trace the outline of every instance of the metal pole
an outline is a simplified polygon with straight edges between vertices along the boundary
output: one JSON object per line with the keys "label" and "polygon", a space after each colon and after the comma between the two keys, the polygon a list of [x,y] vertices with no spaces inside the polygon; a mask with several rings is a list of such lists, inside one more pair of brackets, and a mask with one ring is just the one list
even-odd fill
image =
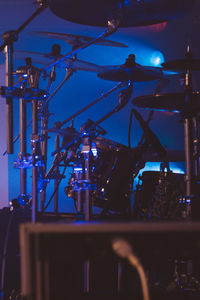
{"label": "metal pole", "polygon": [[[59,193],[58,189],[59,179],[59,166],[58,164],[55,168],[55,172],[56,178],[54,180],[54,193],[55,191],[54,198],[54,212],[57,213],[58,211],[58,199]],[[56,135],[55,142],[55,150],[59,149],[60,145],[60,139],[59,135]]]}
{"label": "metal pole", "polygon": [[[20,152],[19,157],[22,161],[26,156],[27,152],[26,141],[26,125],[27,119],[26,106],[26,102],[22,97],[19,101],[20,111]],[[27,172],[26,168],[23,168],[23,165],[21,169],[20,167],[20,195],[25,196],[27,191]]]}
{"label": "metal pole", "polygon": [[[41,145],[41,153],[42,159],[44,163],[44,166],[41,167],[42,171],[42,175],[43,177],[46,173],[47,167],[47,155],[48,137],[48,132],[45,130],[48,126],[48,115],[46,118],[45,116],[41,118],[41,126],[43,129],[41,133],[42,138]],[[44,207],[44,204],[46,200],[46,187],[45,185],[43,189],[40,193],[40,210],[42,211]]]}
{"label": "metal pole", "polygon": [[38,181],[38,168],[36,165],[36,156],[38,153],[38,111],[37,104],[38,104],[36,100],[32,100],[32,134],[31,138],[32,148],[32,160],[33,164],[32,171],[32,222],[35,223],[36,221],[37,214],[38,208],[38,189],[37,185]]}
{"label": "metal pole", "polygon": [[[7,152],[8,154],[12,154],[14,150],[13,143],[13,99],[9,97],[10,98],[6,98],[6,119],[7,125],[6,123],[7,137]],[[13,42],[10,42],[5,48],[5,55],[6,61],[5,59],[6,67],[6,86],[12,87],[13,85]]]}

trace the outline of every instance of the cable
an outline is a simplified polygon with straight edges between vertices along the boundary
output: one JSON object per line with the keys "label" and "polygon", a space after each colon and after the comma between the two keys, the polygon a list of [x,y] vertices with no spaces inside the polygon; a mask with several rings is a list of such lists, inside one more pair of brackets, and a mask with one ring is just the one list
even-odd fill
{"label": "cable", "polygon": [[130,115],[129,123],[128,134],[128,147],[131,148],[131,131],[133,116],[133,110],[132,108]]}
{"label": "cable", "polygon": [[137,257],[133,252],[131,245],[125,240],[121,238],[116,238],[112,240],[112,248],[117,255],[123,258],[127,258],[130,263],[133,267],[135,267],[138,272],[141,283],[142,291],[144,300],[148,300],[150,299],[149,294],[148,286],[146,277],[144,269],[142,265]]}
{"label": "cable", "polygon": [[55,189],[47,204],[46,205],[42,210],[43,213],[46,209],[47,209],[51,202],[55,194],[58,190],[60,184],[62,180],[67,167],[67,164],[64,168],[63,173],[62,173]]}

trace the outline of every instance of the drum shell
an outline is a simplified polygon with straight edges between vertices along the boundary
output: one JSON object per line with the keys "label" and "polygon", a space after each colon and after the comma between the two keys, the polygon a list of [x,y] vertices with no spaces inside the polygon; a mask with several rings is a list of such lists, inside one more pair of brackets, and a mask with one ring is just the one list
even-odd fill
{"label": "drum shell", "polygon": [[178,220],[182,218],[182,213],[184,209],[182,202],[183,198],[185,195],[185,191],[184,174],[178,174],[170,172],[145,171],[140,178],[142,183],[137,186],[134,199],[134,216],[136,219],[147,220],[151,220],[155,219],[160,220]]}

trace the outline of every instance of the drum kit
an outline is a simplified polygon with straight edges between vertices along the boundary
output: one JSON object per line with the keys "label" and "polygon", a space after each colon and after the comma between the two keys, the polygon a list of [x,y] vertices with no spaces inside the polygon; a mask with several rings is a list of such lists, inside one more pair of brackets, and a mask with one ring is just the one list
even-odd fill
{"label": "drum kit", "polygon": [[[132,0],[127,1],[115,0],[88,0],[84,1],[76,0],[37,0],[38,8],[28,20],[16,30],[4,33],[0,51],[5,51],[6,63],[6,86],[0,86],[0,95],[6,98],[7,124],[7,154],[13,153],[13,98],[18,98],[20,103],[20,132],[18,137],[20,141],[20,152],[14,166],[20,169],[20,190],[19,203],[32,208],[32,222],[36,222],[38,213],[44,211],[53,198],[54,204],[54,212],[58,213],[58,188],[67,167],[72,167],[72,173],[65,190],[66,195],[73,198],[78,215],[82,214],[87,221],[92,219],[92,206],[102,207],[104,213],[111,211],[124,216],[131,216],[139,220],[148,219],[191,219],[191,205],[198,199],[199,157],[199,116],[200,94],[192,91],[192,71],[200,69],[200,59],[194,59],[188,45],[185,58],[166,62],[160,67],[144,66],[136,63],[135,55],[130,54],[123,64],[112,66],[102,66],[77,59],[78,53],[93,44],[115,47],[126,47],[126,45],[105,39],[117,31],[118,27],[131,27],[144,26],[166,22],[178,17],[193,7],[195,1],[189,0],[176,0],[172,2],[167,0],[144,0],[140,1]],[[182,93],[161,94],[149,95],[133,98],[132,102],[134,106],[152,111],[157,110],[179,113],[184,122],[185,138],[185,159],[182,151],[167,151],[161,144],[146,122],[135,108],[132,110],[144,133],[144,139],[137,147],[132,148],[104,138],[105,130],[100,126],[102,122],[124,107],[132,96],[133,83],[155,80],[166,81],[168,70],[184,73],[184,89]],[[84,25],[97,26],[107,26],[107,29],[95,38],[66,33],[44,32],[33,32],[32,34],[45,38],[61,39],[72,46],[72,50],[68,53],[63,55],[59,45],[54,44],[50,52],[46,53],[27,51],[15,51],[15,57],[26,57],[26,65],[13,71],[14,43],[23,29],[40,13],[49,6],[53,13],[63,19]],[[48,128],[48,121],[50,114],[48,105],[51,99],[76,70],[95,72],[101,79],[119,82],[116,86],[63,121],[56,122],[53,128]],[[118,89],[118,104],[104,116],[95,122],[89,119],[82,125],[80,131],[73,129],[73,119]],[[142,184],[137,186],[134,208],[132,214],[130,206],[134,178],[143,167],[146,161],[162,161],[161,171],[157,173],[144,173],[141,178]],[[51,168],[47,171],[47,148],[49,131],[56,134],[54,158]],[[186,165],[186,176],[177,176],[169,170],[169,161],[184,161]],[[51,85],[55,78],[55,67],[66,69],[66,75],[64,79],[53,93],[49,93]],[[27,155],[26,134],[27,128],[32,122],[32,133],[30,139],[32,155]],[[46,205],[46,190],[48,183],[54,179],[54,192]],[[27,193],[27,170],[32,167],[32,194]],[[151,199],[148,199],[147,183],[153,179],[154,188]],[[41,75],[49,80],[46,89],[39,89]],[[31,102],[32,114],[32,120],[27,124],[26,110]],[[42,68],[35,68],[30,57],[37,63],[43,64]],[[63,128],[68,122],[72,122],[71,126]],[[14,82],[13,75],[17,75],[18,81]],[[61,167],[64,167],[63,173],[59,172]],[[59,143],[62,136],[62,144]],[[48,76],[47,71],[51,70]]]}

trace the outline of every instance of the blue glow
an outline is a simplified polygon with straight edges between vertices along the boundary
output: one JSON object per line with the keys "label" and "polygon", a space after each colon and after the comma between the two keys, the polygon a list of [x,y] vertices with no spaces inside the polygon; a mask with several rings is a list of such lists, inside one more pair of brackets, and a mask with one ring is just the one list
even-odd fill
{"label": "blue glow", "polygon": [[169,70],[163,70],[163,74],[167,76],[167,75],[171,75],[169,76],[174,75],[178,75],[181,73]]}
{"label": "blue glow", "polygon": [[[148,162],[150,163],[146,163],[145,168],[139,171],[141,172],[139,172],[140,174],[144,171],[160,171],[160,163],[158,162]],[[184,174],[184,172],[181,168],[177,167],[174,166],[170,164],[170,170],[174,173],[180,174]]]}
{"label": "blue glow", "polygon": [[150,58],[150,65],[158,67],[160,67],[163,62],[164,62],[164,58],[163,54],[159,51],[154,51],[156,52],[153,52]]}
{"label": "blue glow", "polygon": [[[130,6],[131,2],[130,0],[124,0],[124,5],[129,6]],[[140,2],[140,1],[141,0],[137,1]]]}

